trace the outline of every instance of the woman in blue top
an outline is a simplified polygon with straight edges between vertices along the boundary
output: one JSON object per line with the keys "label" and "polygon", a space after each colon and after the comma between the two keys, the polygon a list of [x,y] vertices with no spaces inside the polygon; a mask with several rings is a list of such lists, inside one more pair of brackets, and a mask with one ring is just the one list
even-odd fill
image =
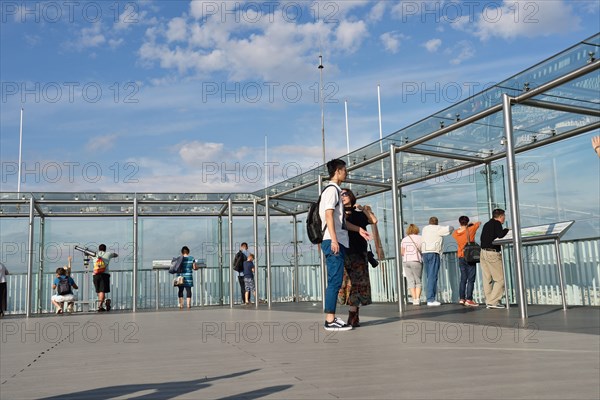
{"label": "woman in blue top", "polygon": [[196,270],[197,268],[194,258],[195,257],[189,256],[190,249],[186,246],[181,248],[181,253],[183,258],[181,267],[183,272],[176,276],[183,276],[183,284],[178,286],[178,295],[179,309],[183,308],[183,293],[185,288],[186,293],[187,303],[187,309],[191,308],[191,289],[193,286],[193,270]]}

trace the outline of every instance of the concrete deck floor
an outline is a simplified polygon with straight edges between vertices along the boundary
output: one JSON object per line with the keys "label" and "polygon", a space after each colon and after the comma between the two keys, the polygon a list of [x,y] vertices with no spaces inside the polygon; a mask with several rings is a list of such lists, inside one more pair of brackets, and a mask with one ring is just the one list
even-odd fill
{"label": "concrete deck floor", "polygon": [[[434,308],[410,305],[401,319],[394,304],[373,304],[361,310],[361,327],[352,331],[333,333],[324,331],[320,303],[276,304],[271,308],[217,307],[155,312],[54,315],[30,318],[6,317],[0,321],[0,396],[2,400],[25,399],[426,399],[600,399],[600,309],[596,307],[574,307],[564,312],[560,306],[529,306],[529,319],[521,324],[518,309],[505,310],[471,309],[452,304]],[[345,319],[347,308],[339,307],[339,315]]]}

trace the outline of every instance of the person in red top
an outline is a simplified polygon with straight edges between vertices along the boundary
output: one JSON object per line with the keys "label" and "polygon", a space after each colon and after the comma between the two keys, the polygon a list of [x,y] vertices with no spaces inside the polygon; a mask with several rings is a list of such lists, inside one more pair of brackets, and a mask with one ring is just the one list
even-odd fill
{"label": "person in red top", "polygon": [[459,219],[460,228],[454,231],[452,234],[458,245],[458,256],[460,271],[459,298],[460,296],[459,304],[474,307],[479,305],[473,301],[473,294],[474,284],[476,277],[476,263],[468,263],[464,257],[464,248],[467,242],[473,242],[475,238],[475,234],[481,223],[479,222],[469,223],[470,219],[466,216],[461,216]]}

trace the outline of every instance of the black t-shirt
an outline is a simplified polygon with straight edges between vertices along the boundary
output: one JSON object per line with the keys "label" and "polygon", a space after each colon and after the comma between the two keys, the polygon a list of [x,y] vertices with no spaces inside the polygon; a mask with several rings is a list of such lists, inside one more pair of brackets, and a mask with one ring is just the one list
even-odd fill
{"label": "black t-shirt", "polygon": [[[368,242],[357,232],[349,231],[349,248],[348,253],[363,253],[367,252]],[[352,213],[346,215],[346,220],[351,223],[365,229],[369,223],[366,215],[362,211],[358,211],[353,209]]]}
{"label": "black t-shirt", "polygon": [[490,219],[483,227],[480,239],[481,243],[481,247],[484,249],[494,249],[500,251],[502,246],[498,245],[493,245],[492,243],[495,239],[504,237],[508,233],[509,229],[507,228],[503,228],[501,222],[494,219]]}

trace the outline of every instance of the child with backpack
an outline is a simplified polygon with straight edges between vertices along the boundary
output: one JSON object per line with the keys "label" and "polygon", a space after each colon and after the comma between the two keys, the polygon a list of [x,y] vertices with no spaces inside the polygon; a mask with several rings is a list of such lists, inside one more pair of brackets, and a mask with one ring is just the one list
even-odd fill
{"label": "child with backpack", "polygon": [[67,275],[67,270],[71,270],[71,263],[72,257],[68,258],[69,263],[67,269],[60,267],[56,269],[56,277],[53,282],[52,289],[56,290],[56,294],[52,296],[51,300],[53,305],[56,307],[56,314],[62,314],[64,302],[67,302],[67,312],[73,312],[74,301],[78,299],[73,293],[73,289],[78,289],[78,287],[72,278]]}

